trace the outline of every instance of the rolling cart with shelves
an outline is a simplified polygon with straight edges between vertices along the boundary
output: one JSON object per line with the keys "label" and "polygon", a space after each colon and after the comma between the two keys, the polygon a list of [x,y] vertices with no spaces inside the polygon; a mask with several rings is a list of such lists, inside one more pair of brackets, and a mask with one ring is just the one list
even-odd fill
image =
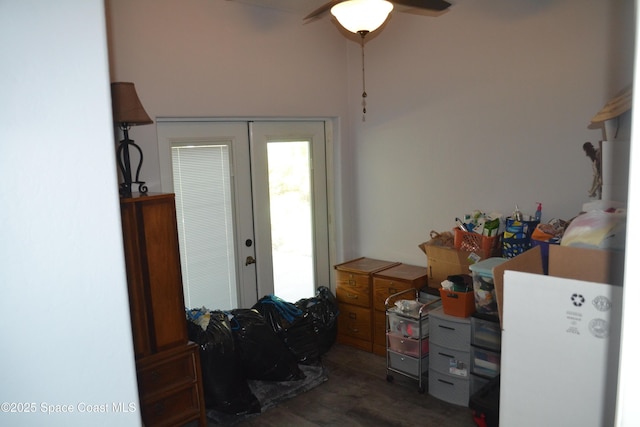
{"label": "rolling cart with shelves", "polygon": [[[387,382],[394,382],[393,372],[418,381],[418,389],[420,393],[424,393],[426,389],[424,379],[428,373],[429,337],[428,315],[431,310],[441,306],[441,301],[439,297],[432,295],[427,295],[421,298],[419,289],[407,289],[387,297],[385,303],[387,326],[386,338],[387,342]],[[395,304],[398,300],[405,302],[399,306]]]}

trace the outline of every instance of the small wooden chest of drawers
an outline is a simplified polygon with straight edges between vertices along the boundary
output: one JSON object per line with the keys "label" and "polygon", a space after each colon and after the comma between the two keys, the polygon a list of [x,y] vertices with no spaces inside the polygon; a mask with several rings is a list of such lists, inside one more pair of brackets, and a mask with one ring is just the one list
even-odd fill
{"label": "small wooden chest of drawers", "polygon": [[386,355],[386,329],[387,331],[385,301],[390,295],[413,288],[420,289],[427,286],[428,273],[426,267],[422,267],[406,264],[398,264],[398,265],[373,273],[373,352],[380,355]]}
{"label": "small wooden chest of drawers", "polygon": [[373,290],[373,274],[386,269],[399,265],[399,263],[362,257],[335,266],[336,272],[336,293],[339,309],[337,342],[349,345],[371,352],[373,344],[372,306],[373,300],[372,296]]}
{"label": "small wooden chest of drawers", "polygon": [[151,356],[141,359],[137,362],[138,380],[140,390],[141,408],[145,423],[150,426],[171,426],[182,425],[193,420],[198,420],[202,425],[206,425],[202,410],[203,392],[202,385],[199,379],[201,377],[198,347],[195,343],[190,344],[161,352]]}

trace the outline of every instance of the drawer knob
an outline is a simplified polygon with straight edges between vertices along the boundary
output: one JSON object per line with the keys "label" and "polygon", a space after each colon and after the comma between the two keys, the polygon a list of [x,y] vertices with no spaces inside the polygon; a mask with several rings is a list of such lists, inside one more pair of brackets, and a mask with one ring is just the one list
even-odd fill
{"label": "drawer knob", "polygon": [[353,294],[347,293],[347,295],[346,296],[351,299],[358,299],[358,295],[357,294]]}
{"label": "drawer knob", "polygon": [[352,279],[351,278],[348,282],[349,285],[352,286],[356,286],[356,281]]}

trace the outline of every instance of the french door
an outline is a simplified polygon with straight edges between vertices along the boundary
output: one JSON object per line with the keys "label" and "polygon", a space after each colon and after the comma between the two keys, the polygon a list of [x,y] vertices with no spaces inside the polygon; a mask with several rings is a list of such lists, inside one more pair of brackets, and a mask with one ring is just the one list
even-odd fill
{"label": "french door", "polygon": [[262,296],[272,294],[291,302],[314,295],[317,286],[329,284],[329,242],[327,204],[326,145],[324,121],[302,122],[246,121],[226,122],[199,120],[159,120],[157,124],[161,171],[162,191],[175,193],[180,243],[185,305],[192,308],[204,306],[211,309],[227,309],[252,306]]}

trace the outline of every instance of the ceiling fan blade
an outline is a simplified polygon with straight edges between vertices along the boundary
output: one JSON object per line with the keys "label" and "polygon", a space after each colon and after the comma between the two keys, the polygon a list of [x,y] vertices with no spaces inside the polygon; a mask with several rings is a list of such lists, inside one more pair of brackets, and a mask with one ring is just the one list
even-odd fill
{"label": "ceiling fan blade", "polygon": [[335,5],[345,0],[334,0],[327,3],[326,3],[315,10],[303,18],[304,22],[305,21],[313,19],[318,18],[326,13]]}
{"label": "ceiling fan blade", "polygon": [[451,6],[451,3],[443,0],[389,0],[393,3],[404,6],[423,9],[433,10],[437,11],[441,11],[445,10]]}

